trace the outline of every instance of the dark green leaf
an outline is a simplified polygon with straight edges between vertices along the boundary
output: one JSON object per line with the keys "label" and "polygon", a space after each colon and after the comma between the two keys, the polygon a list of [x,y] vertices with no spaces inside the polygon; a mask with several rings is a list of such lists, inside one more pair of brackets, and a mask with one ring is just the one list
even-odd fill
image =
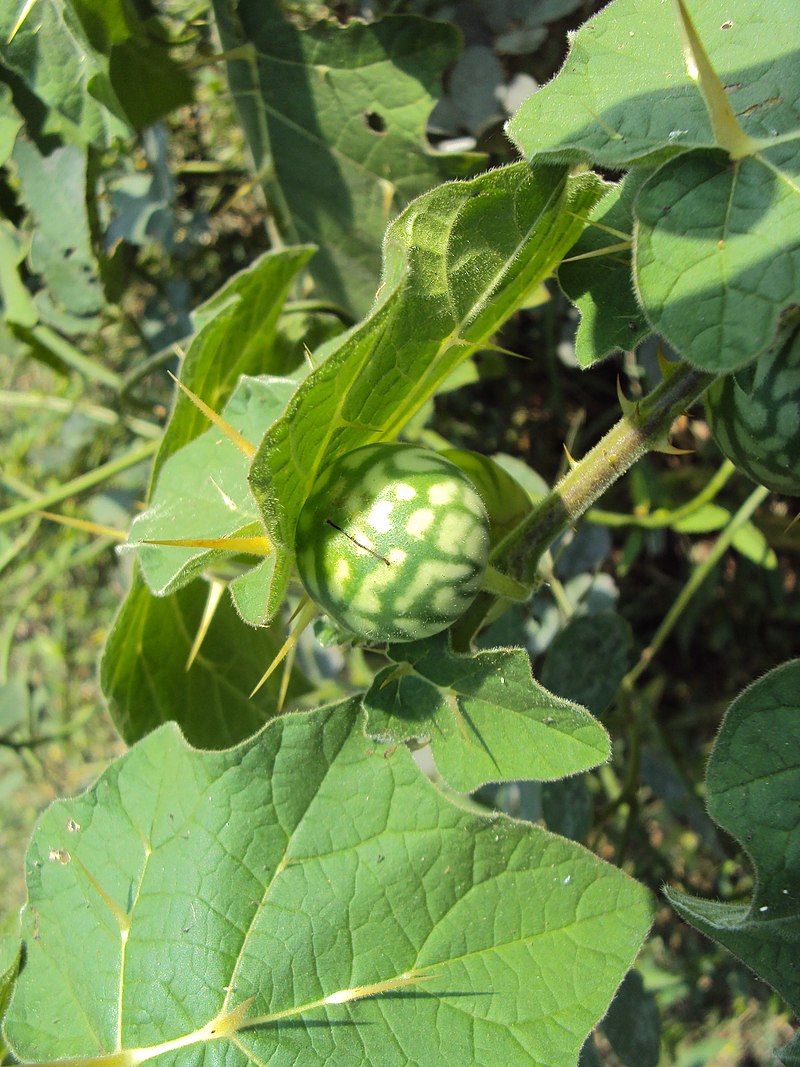
{"label": "dark green leaf", "polygon": [[215,0],[214,9],[223,45],[228,50],[251,44],[254,56],[229,62],[229,77],[258,173],[268,172],[266,192],[288,241],[311,241],[321,246],[310,268],[322,292],[359,317],[372,303],[379,283],[381,241],[388,223],[419,194],[446,179],[474,172],[481,157],[433,153],[425,145],[425,125],[440,90],[442,72],[458,53],[459,39],[455,27],[412,16],[392,17],[370,24],[354,19],[344,26],[331,22],[302,27],[285,15],[276,0],[240,0],[234,15],[226,2]]}
{"label": "dark green leaf", "polygon": [[796,183],[800,167],[800,152],[780,166],[766,153],[732,163],[725,152],[700,150],[684,154],[661,167],[645,182],[634,205],[638,221],[635,273],[638,296],[654,330],[664,335],[693,366],[723,374],[756,358],[772,344],[782,310],[798,301],[797,277],[800,272],[800,191]]}
{"label": "dark green leaf", "polygon": [[[579,309],[581,316],[576,338],[576,357],[582,367],[587,367],[618,350],[631,350],[651,331],[635,295],[632,274],[631,251],[618,248],[604,255],[568,262],[573,258],[618,245],[629,235],[633,239],[633,201],[648,171],[642,170],[629,175],[620,183],[612,187],[589,215],[589,224],[558,270],[558,280],[564,292]],[[609,233],[603,226],[619,233]]]}
{"label": "dark green leaf", "polygon": [[632,636],[629,624],[617,613],[605,611],[576,617],[557,635],[550,646],[541,671],[541,681],[543,686],[562,697],[585,706],[595,715],[601,715],[615,697],[627,669],[632,643]]}
{"label": "dark green leaf", "polygon": [[654,996],[646,991],[641,976],[634,970],[625,977],[606,1016],[601,1025],[615,1053],[626,1067],[657,1067],[660,1057],[660,1016]]}
{"label": "dark green leaf", "polygon": [[[281,675],[278,671],[252,699],[249,694],[283,642],[283,634],[276,629],[255,629],[241,621],[227,596],[221,598],[198,655],[188,672],[185,667],[194,638],[200,627],[209,587],[200,580],[168,597],[154,598],[137,576],[110,631],[101,662],[101,683],[115,727],[130,744],[169,720],[176,720],[191,743],[207,748],[227,747],[252,735],[276,712]],[[289,699],[302,693],[302,683],[295,679],[290,688]]]}
{"label": "dark green leaf", "polygon": [[148,37],[142,32],[114,46],[110,51],[108,72],[111,85],[128,120],[135,129],[142,129],[175,109],[192,101],[192,81],[184,69],[172,59],[168,50],[163,44]]}
{"label": "dark green leaf", "polygon": [[707,901],[670,888],[665,893],[675,908],[688,921],[736,955],[785,998],[795,1013],[800,1009],[800,974],[796,965],[800,926],[800,827],[797,816],[800,799],[800,660],[791,661],[773,670],[738,696],[727,712],[707,767],[706,786],[709,813],[722,828],[732,834],[751,858],[757,874],[757,888],[748,904]]}
{"label": "dark green leaf", "polygon": [[592,825],[593,807],[593,799],[583,776],[574,776],[557,781],[543,783],[541,790],[542,815],[548,828],[553,832],[572,840],[583,841]]}

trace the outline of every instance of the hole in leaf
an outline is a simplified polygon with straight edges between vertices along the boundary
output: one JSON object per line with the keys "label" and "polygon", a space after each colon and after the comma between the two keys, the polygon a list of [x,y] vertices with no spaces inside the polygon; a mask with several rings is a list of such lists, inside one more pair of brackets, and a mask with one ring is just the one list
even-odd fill
{"label": "hole in leaf", "polygon": [[369,129],[377,133],[386,133],[386,122],[382,115],[375,112],[364,113],[364,119]]}

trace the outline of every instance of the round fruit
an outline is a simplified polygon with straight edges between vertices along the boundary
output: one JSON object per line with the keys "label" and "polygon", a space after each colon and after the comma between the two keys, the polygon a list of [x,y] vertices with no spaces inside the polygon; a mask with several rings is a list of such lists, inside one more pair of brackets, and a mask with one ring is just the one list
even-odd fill
{"label": "round fruit", "polygon": [[706,394],[706,412],[713,436],[723,453],[738,467],[754,480],[776,492],[800,496],[800,330],[788,338],[749,365],[714,382]]}
{"label": "round fruit", "polygon": [[435,453],[413,445],[380,443],[361,447],[335,460],[318,479],[300,514],[294,539],[299,573],[308,594],[338,623],[364,640],[401,642],[422,639],[446,628],[463,614],[481,587],[489,550],[489,521],[483,501],[469,478],[457,466]]}

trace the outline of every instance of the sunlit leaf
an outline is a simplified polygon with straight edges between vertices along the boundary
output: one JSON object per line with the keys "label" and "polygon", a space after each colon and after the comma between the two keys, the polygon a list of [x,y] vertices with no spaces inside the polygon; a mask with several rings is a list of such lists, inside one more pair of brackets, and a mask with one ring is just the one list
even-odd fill
{"label": "sunlit leaf", "polygon": [[390,646],[389,653],[400,666],[391,666],[378,673],[363,702],[368,713],[367,730],[372,736],[397,742],[412,738],[430,741],[432,753],[441,776],[457,791],[470,792],[489,782],[525,779],[553,780],[593,767],[607,759],[611,748],[604,728],[584,709],[543,689],[532,677],[528,655],[523,649],[484,650],[473,656],[455,655],[448,650],[445,637],[407,644]]}
{"label": "sunlit leaf", "polygon": [[585,1037],[604,1012],[649,928],[650,906],[646,889],[580,847],[530,824],[469,813],[451,804],[423,778],[404,746],[383,750],[362,735],[353,703],[276,720],[244,747],[217,753],[191,751],[173,727],[162,727],[117,761],[85,796],[55,803],[38,823],[28,854],[29,902],[22,917],[28,957],[10,1007],[5,1029],[15,1055],[31,1063],[72,1056],[72,1067],[104,1064],[106,1050],[120,1050],[124,1062],[313,1065],[489,1064],[523,1062],[535,1067],[574,1063]]}

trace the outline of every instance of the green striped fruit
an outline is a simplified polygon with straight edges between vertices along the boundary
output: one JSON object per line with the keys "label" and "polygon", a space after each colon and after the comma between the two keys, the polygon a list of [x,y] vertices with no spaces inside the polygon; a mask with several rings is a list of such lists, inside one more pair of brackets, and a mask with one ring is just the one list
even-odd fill
{"label": "green striped fruit", "polygon": [[716,381],[708,390],[705,400],[706,411],[712,434],[723,453],[753,480],[777,492],[796,496],[800,495],[800,329],[785,337],[755,362]]}
{"label": "green striped fruit", "polygon": [[457,466],[435,453],[412,445],[381,443],[361,447],[335,460],[317,481],[299,516],[295,539],[297,565],[302,582],[312,599],[343,627],[365,640],[402,642],[422,639],[446,628],[463,614],[481,587],[489,552],[489,520],[482,499],[469,479]]}

